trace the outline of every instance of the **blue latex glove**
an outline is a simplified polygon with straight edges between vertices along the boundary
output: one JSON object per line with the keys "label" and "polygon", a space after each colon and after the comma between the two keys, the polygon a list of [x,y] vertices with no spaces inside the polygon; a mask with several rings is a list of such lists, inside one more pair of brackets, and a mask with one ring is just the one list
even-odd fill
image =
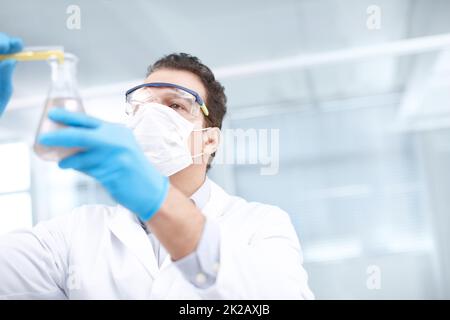
{"label": "blue latex glove", "polygon": [[[12,76],[16,62],[17,61],[9,59],[4,61],[0,61],[0,117],[3,112],[12,94]],[[0,54],[10,54],[18,52],[22,50],[23,45],[21,40],[17,38],[8,37],[5,33],[0,33]]]}
{"label": "blue latex glove", "polygon": [[82,172],[98,180],[117,202],[136,214],[144,221],[149,220],[159,209],[167,196],[169,185],[168,178],[160,174],[149,161],[139,147],[131,131],[124,126],[101,121],[101,120],[78,113],[69,112],[62,109],[54,109],[49,112],[49,119],[71,127],[44,134],[39,137],[39,143],[47,146],[72,147],[83,148],[81,151],[60,161],[59,166],[64,169],[71,168]]}

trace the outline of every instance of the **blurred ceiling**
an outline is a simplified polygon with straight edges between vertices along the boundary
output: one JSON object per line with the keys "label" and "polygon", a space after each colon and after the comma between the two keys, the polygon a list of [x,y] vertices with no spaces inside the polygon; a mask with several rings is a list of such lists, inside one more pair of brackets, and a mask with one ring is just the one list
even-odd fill
{"label": "blurred ceiling", "polygon": [[[136,0],[132,1],[108,0],[90,1],[14,0],[2,0],[2,9],[0,13],[0,30],[23,38],[26,45],[63,45],[66,50],[79,56],[79,87],[86,88],[140,80],[145,76],[147,66],[163,55],[172,52],[187,52],[198,56],[208,65],[214,68],[245,64],[257,61],[283,58],[304,53],[312,53],[384,43],[409,38],[450,32],[450,0],[380,0],[376,3],[381,9],[381,29],[374,31],[366,27],[367,7],[374,3],[370,0],[310,0],[228,1],[214,2],[205,0],[179,1],[152,1]],[[280,101],[298,101],[302,103],[319,105],[322,100],[396,92],[402,90],[414,64],[414,57],[397,58],[391,57],[362,62],[269,73],[261,75],[229,79],[224,80],[231,107],[276,103]],[[48,68],[45,63],[20,63],[16,77],[15,99],[45,94],[48,84]],[[66,27],[67,7],[74,4],[81,8],[81,30],[70,30]]]}

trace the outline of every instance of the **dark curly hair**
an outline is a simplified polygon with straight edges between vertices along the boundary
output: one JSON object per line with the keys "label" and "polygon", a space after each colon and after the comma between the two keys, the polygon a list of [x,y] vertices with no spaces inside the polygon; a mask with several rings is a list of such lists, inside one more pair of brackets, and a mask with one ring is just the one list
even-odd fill
{"label": "dark curly hair", "polygon": [[[213,72],[196,57],[186,53],[172,53],[161,58],[147,68],[147,76],[159,69],[171,69],[188,71],[198,76],[200,79],[206,90],[207,96],[205,101],[210,114],[205,119],[206,127],[216,127],[221,128],[222,124],[227,108],[226,106],[227,100],[225,93],[225,88],[215,78]],[[210,168],[210,164],[216,154],[212,154],[208,165],[208,169]]]}

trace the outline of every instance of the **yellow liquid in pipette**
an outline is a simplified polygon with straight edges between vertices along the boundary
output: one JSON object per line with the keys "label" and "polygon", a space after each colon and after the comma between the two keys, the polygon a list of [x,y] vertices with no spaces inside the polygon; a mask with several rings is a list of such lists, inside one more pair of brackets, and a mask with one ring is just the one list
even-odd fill
{"label": "yellow liquid in pipette", "polygon": [[63,63],[64,61],[64,51],[60,50],[45,50],[41,51],[22,51],[17,53],[11,54],[0,54],[0,62],[1,60],[10,59],[14,59],[18,61],[29,61],[46,60],[52,57],[56,57],[58,59],[59,63]]}

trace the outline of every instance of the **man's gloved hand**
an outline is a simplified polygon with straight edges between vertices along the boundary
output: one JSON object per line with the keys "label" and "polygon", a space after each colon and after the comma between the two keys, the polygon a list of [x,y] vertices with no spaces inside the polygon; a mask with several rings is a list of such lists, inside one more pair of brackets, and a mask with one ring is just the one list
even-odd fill
{"label": "man's gloved hand", "polygon": [[71,168],[82,172],[96,179],[101,183],[117,202],[136,214],[144,221],[148,221],[159,209],[167,196],[169,185],[168,178],[160,174],[149,161],[139,147],[131,131],[124,126],[101,121],[101,120],[78,113],[69,112],[62,109],[54,109],[49,112],[49,119],[66,125],[70,128],[65,128],[49,133],[44,134],[39,137],[39,143],[48,146],[76,148],[81,148],[81,151],[60,161],[59,166],[64,169]]}
{"label": "man's gloved hand", "polygon": [[[12,94],[12,76],[16,62],[16,61],[8,59],[9,60],[0,61],[0,116],[1,116]],[[5,33],[0,33],[0,54],[10,54],[18,52],[22,50],[23,45],[21,40],[17,38],[9,37]]]}

